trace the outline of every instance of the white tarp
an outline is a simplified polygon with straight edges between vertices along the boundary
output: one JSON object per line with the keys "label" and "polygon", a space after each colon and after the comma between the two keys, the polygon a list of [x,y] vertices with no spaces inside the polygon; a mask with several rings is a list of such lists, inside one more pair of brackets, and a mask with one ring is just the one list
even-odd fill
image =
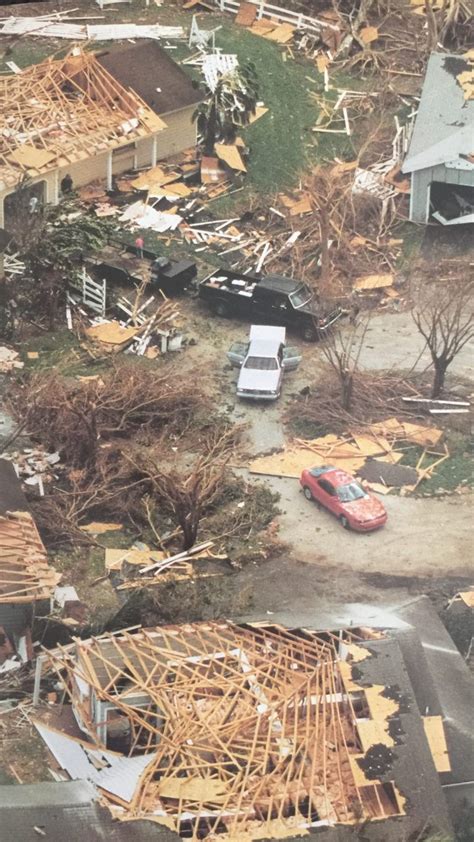
{"label": "white tarp", "polygon": [[52,21],[41,17],[10,17],[0,27],[0,34],[9,35],[19,35],[28,34],[43,37],[68,39],[76,41],[83,40],[96,40],[100,41],[148,38],[157,40],[166,39],[179,39],[185,36],[184,28],[180,27],[153,25],[119,24],[108,24],[87,26],[67,22],[67,20]]}
{"label": "white tarp", "polygon": [[151,229],[161,233],[170,230],[175,230],[184,219],[177,214],[158,211],[140,200],[127,207],[123,214],[119,218],[121,222],[128,222],[135,226],[145,229]]}

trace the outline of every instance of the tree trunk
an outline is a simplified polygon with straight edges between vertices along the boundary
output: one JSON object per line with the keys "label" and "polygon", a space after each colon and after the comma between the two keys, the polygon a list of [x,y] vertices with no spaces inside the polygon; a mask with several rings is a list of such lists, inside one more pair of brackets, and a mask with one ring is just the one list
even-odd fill
{"label": "tree trunk", "polygon": [[326,296],[329,292],[330,269],[331,265],[329,251],[329,211],[327,205],[319,208],[319,222],[321,242],[321,273],[319,281],[319,287]]}
{"label": "tree trunk", "polygon": [[207,118],[205,132],[204,152],[206,156],[212,156],[214,152],[214,146],[216,139],[217,128],[216,107],[214,103],[210,107]]}
{"label": "tree trunk", "polygon": [[196,541],[200,517],[198,510],[193,510],[187,512],[184,518],[180,518],[180,524],[183,534],[183,550],[189,550],[194,545]]}
{"label": "tree trunk", "polygon": [[424,0],[424,5],[427,22],[427,29],[428,39],[427,48],[430,53],[436,48],[438,37],[437,25],[435,15],[431,4],[431,0]]}
{"label": "tree trunk", "polygon": [[341,372],[342,398],[342,406],[345,411],[350,411],[352,398],[353,386],[353,375],[349,371]]}
{"label": "tree trunk", "polygon": [[444,388],[445,378],[447,367],[446,363],[442,360],[438,360],[434,365],[435,369],[435,374],[432,387],[431,396],[432,399],[438,398]]}

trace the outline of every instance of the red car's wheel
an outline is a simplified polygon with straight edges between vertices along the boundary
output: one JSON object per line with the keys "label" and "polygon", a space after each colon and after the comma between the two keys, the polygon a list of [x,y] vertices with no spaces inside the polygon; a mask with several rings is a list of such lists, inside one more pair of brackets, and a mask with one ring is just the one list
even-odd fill
{"label": "red car's wheel", "polygon": [[304,486],[303,488],[303,492],[306,499],[310,501],[313,500],[313,495],[310,488],[308,486]]}
{"label": "red car's wheel", "polygon": [[343,515],[341,515],[339,519],[342,526],[346,529],[350,529],[350,524],[347,518]]}

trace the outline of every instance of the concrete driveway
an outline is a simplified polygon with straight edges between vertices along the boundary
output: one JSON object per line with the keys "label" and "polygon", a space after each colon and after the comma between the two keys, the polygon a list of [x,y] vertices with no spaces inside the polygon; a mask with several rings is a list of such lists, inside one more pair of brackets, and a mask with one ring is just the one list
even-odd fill
{"label": "concrete driveway", "polygon": [[[238,472],[251,482],[262,482],[280,495],[279,536],[285,547],[282,557],[243,572],[239,578],[243,585],[250,578],[254,597],[254,617],[272,611],[287,622],[309,615],[325,616],[325,612],[353,621],[367,615],[368,605],[399,603],[414,594],[444,588],[449,595],[460,585],[474,582],[474,542],[471,536],[473,495],[457,495],[434,498],[404,498],[389,494],[383,498],[389,517],[386,526],[375,534],[361,535],[344,530],[331,515],[305,500],[295,479],[251,475],[243,466]],[[286,374],[281,399],[272,403],[242,402],[235,398],[237,371],[226,365],[225,352],[233,340],[245,336],[248,331],[247,323],[213,319],[212,347],[206,342],[198,343],[200,359],[210,354],[206,366],[219,372],[217,376],[222,405],[236,422],[247,424],[246,443],[248,458],[283,447],[285,440],[282,418],[286,405],[304,385],[315,382],[323,359],[320,345],[299,342],[289,335],[289,341],[302,349],[303,361],[297,372]],[[369,369],[409,369],[418,358],[418,368],[425,369],[430,359],[409,313],[374,313],[370,323],[361,361]],[[452,374],[466,378],[471,374],[473,348],[466,346],[452,365]],[[199,315],[194,326],[200,328]]]}

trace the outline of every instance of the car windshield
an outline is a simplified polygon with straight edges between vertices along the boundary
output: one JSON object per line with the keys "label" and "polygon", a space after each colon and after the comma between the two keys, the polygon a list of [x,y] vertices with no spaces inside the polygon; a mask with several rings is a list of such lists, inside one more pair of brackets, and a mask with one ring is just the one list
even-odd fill
{"label": "car windshield", "polygon": [[244,366],[246,368],[257,370],[277,370],[278,367],[276,358],[270,357],[265,357],[249,356],[246,360]]}
{"label": "car windshield", "polygon": [[360,499],[362,499],[368,496],[366,492],[362,488],[362,487],[355,482],[353,482],[346,485],[337,488],[337,496],[340,502],[347,503]]}
{"label": "car windshield", "polygon": [[312,298],[312,294],[310,289],[303,285],[294,292],[289,294],[290,299],[294,308],[299,308],[309,303]]}

